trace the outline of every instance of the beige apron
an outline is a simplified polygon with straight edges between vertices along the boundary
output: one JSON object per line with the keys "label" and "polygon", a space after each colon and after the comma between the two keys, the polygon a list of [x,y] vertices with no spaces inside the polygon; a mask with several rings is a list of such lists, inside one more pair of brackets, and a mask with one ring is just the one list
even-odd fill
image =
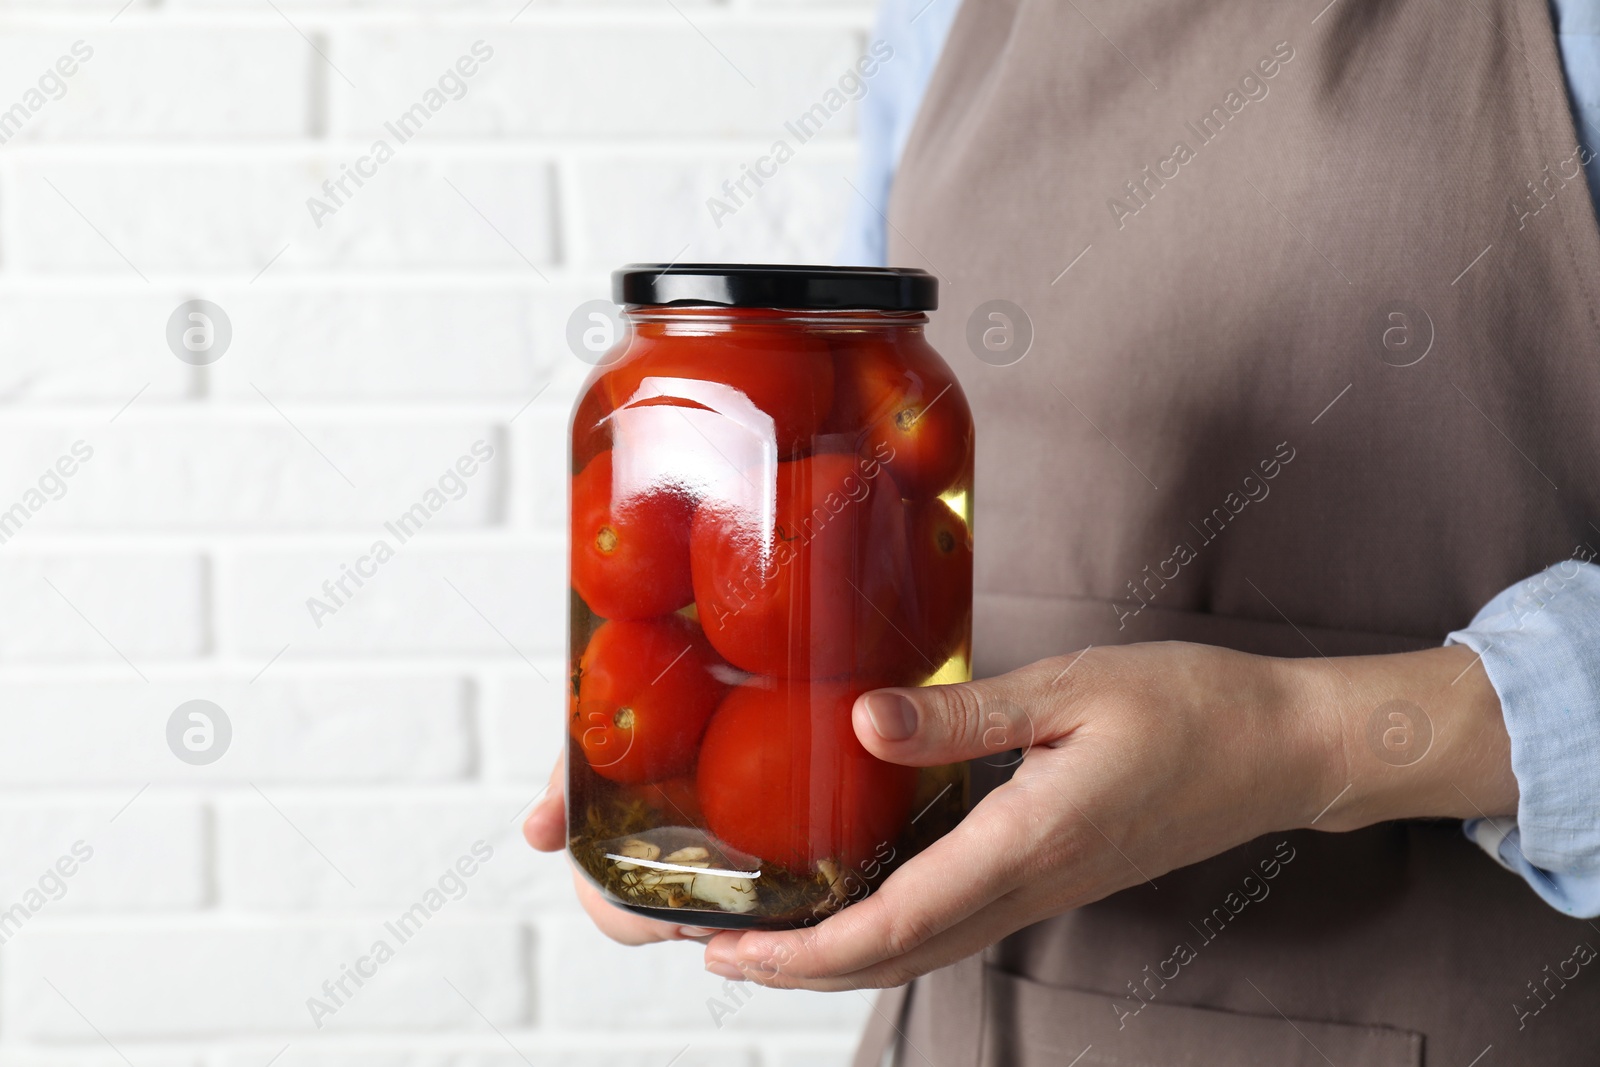
{"label": "beige apron", "polygon": [[[1087,645],[1177,638],[1284,656],[1396,652],[1436,645],[1502,588],[1599,540],[1600,245],[1544,0],[966,0],[934,76],[894,188],[890,262],[934,269],[946,285],[932,340],[957,366],[979,422],[977,669],[987,675]],[[894,1044],[901,1064],[1216,1065],[1600,1064],[1600,926],[1561,916],[1444,822],[1385,824],[1352,834],[1278,834],[1032,927],[974,958],[884,995],[858,1063]],[[1036,334],[1027,357],[1007,367],[968,356],[968,315],[997,298],[1025,308]],[[1259,865],[1289,855],[1268,881]]]}

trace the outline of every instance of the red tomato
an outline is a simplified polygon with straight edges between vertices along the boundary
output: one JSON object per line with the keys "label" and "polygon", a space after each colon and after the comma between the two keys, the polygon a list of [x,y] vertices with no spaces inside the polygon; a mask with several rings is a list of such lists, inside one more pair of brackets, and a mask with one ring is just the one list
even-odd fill
{"label": "red tomato", "polygon": [[917,769],[879,761],[861,746],[851,726],[851,706],[862,688],[841,683],[763,681],[764,685],[741,685],[730,692],[713,717],[702,743],[697,778],[699,797],[711,832],[727,845],[794,872],[804,872],[820,859],[830,858],[854,866],[899,837],[909,815],[917,783]]}
{"label": "red tomato", "polygon": [[782,456],[805,448],[833,403],[833,363],[826,344],[821,338],[741,323],[736,332],[708,325],[702,334],[663,333],[661,327],[641,326],[628,352],[605,377],[614,409],[658,398],[710,408],[746,424],[753,433],[772,433]]}
{"label": "red tomato", "polygon": [[693,769],[697,747],[707,722],[727,687],[712,671],[722,665],[695,624],[680,615],[642,621],[615,620],[604,623],[594,632],[574,674],[568,729],[590,765],[600,775],[618,782],[652,782],[686,774]]}
{"label": "red tomato", "polygon": [[619,497],[613,484],[612,450],[600,453],[572,480],[571,553],[571,581],[581,597],[596,614],[607,619],[642,619],[668,614],[688,604],[692,598],[688,545],[694,502],[669,488],[655,487]]}
{"label": "red tomato", "polygon": [[970,533],[964,519],[940,499],[935,498],[913,504],[909,531],[915,592],[908,613],[923,652],[937,664],[941,664],[958,650],[968,633],[973,591],[973,551]]}
{"label": "red tomato", "polygon": [[892,623],[861,667],[861,676],[881,686],[914,685],[925,681],[957,651],[967,637],[972,595],[972,545],[966,523],[941,499],[904,502],[909,516],[907,551],[911,563],[909,585],[901,591]]}
{"label": "red tomato", "polygon": [[891,457],[884,459],[903,495],[909,498],[933,497],[950,488],[962,474],[971,456],[973,434],[971,413],[963,393],[943,363],[909,346],[858,339],[836,350],[837,398],[832,426],[858,435],[862,453]]}
{"label": "red tomato", "polygon": [[749,672],[786,677],[836,678],[852,672],[862,651],[874,647],[894,610],[897,568],[903,570],[904,520],[897,497],[878,466],[851,455],[826,454],[777,464],[773,499],[741,477],[729,477],[726,491],[707,498],[696,512],[691,539],[692,576],[698,613],[710,641],[727,660]]}

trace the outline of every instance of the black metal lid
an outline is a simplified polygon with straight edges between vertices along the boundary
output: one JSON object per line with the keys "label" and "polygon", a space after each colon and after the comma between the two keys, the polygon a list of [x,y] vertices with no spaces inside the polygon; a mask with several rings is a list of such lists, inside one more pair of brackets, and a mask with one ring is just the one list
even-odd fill
{"label": "black metal lid", "polygon": [[925,311],[937,308],[937,278],[921,269],[751,264],[690,264],[630,264],[612,273],[613,299],[620,304],[635,306],[691,306],[696,305],[798,309],[856,309],[890,311]]}

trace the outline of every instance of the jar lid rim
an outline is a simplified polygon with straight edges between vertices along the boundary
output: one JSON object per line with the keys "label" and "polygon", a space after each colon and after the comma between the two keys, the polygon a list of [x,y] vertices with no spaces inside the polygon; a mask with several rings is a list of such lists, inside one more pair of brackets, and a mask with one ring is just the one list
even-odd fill
{"label": "jar lid rim", "polygon": [[613,300],[626,306],[712,306],[798,309],[852,309],[894,311],[929,311],[938,307],[938,280],[932,273],[916,268],[903,268],[776,264],[688,263],[632,263],[612,272]]}

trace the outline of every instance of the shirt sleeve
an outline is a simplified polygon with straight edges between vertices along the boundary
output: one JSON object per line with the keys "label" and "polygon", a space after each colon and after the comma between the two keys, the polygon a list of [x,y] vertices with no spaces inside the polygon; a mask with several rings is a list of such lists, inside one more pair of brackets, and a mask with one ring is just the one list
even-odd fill
{"label": "shirt sleeve", "polygon": [[960,0],[883,0],[871,42],[886,45],[890,52],[868,84],[858,110],[860,161],[854,190],[843,190],[850,200],[846,228],[839,255],[841,265],[886,266],[888,198],[894,172]]}
{"label": "shirt sleeve", "polygon": [[1574,120],[1579,136],[1580,156],[1584,161],[1590,194],[1600,214],[1600,155],[1593,150],[1600,142],[1600,5],[1591,0],[1552,0],[1551,6],[1557,29],[1557,43]]}
{"label": "shirt sleeve", "polygon": [[1476,651],[1499,698],[1510,738],[1512,767],[1521,794],[1515,820],[1479,818],[1464,823],[1466,834],[1505,867],[1522,876],[1543,899],[1562,912],[1579,917],[1600,917],[1600,565],[1575,559],[1558,564],[1499,594],[1479,612],[1467,629],[1449,634],[1446,644],[1462,644]]}

